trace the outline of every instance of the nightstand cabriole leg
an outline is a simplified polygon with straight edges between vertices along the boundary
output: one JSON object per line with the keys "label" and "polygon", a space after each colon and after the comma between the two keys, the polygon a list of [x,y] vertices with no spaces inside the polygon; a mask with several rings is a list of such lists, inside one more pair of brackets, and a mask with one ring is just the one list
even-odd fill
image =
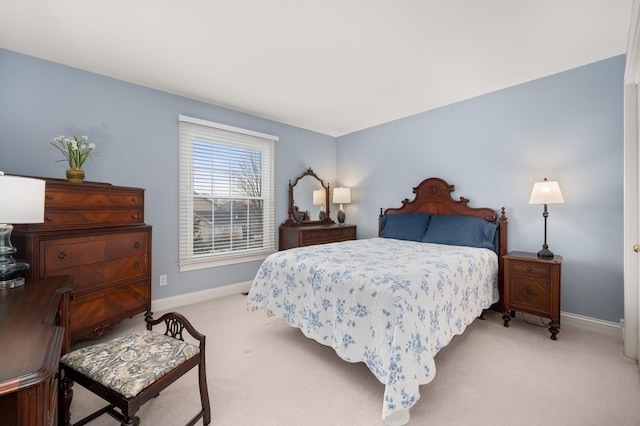
{"label": "nightstand cabriole leg", "polygon": [[511,320],[511,316],[509,310],[504,310],[502,318],[504,322],[504,327],[509,327],[509,321]]}
{"label": "nightstand cabriole leg", "polygon": [[553,340],[557,340],[557,337],[556,337],[559,332],[559,328],[560,324],[557,321],[553,320],[549,323],[549,330],[551,334],[551,337],[549,337]]}

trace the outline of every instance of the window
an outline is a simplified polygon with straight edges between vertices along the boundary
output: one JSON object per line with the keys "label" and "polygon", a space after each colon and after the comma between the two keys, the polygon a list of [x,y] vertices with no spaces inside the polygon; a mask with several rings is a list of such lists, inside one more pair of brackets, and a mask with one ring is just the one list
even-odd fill
{"label": "window", "polygon": [[182,271],[262,259],[275,250],[274,175],[275,144],[277,137],[180,115],[179,119],[180,141],[180,168],[179,213],[180,243],[179,264]]}

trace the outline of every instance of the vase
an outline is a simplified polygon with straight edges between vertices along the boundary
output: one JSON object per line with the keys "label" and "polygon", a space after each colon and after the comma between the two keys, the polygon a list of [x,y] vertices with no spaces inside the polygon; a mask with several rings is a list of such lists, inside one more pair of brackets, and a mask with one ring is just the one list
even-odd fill
{"label": "vase", "polygon": [[67,180],[68,182],[77,183],[82,183],[84,180],[85,173],[82,169],[76,168],[74,169],[67,169],[66,172]]}

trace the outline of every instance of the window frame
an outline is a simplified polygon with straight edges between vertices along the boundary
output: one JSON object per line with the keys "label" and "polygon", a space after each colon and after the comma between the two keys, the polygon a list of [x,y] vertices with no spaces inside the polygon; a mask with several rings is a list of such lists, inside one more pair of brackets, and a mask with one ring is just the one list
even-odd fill
{"label": "window frame", "polygon": [[[272,135],[187,116],[182,114],[178,116],[179,128],[179,255],[178,264],[181,272],[206,268],[263,260],[270,254],[276,252],[275,217],[275,144],[280,138]],[[261,174],[263,209],[263,232],[264,242],[262,247],[237,251],[226,251],[218,253],[194,254],[194,199],[203,197],[195,195],[194,186],[194,145],[195,141],[261,151]],[[205,136],[208,140],[197,140],[198,136]]]}

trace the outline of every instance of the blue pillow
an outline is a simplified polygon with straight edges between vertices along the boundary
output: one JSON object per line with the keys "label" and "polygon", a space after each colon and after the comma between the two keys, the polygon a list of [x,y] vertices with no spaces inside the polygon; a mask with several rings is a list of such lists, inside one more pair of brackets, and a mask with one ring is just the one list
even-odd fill
{"label": "blue pillow", "polygon": [[390,238],[420,242],[423,238],[427,229],[431,215],[430,213],[411,213],[409,214],[396,214],[384,215],[381,219],[381,231],[380,236],[386,238]]}
{"label": "blue pillow", "polygon": [[483,248],[494,249],[494,238],[496,230],[496,225],[480,218],[468,216],[460,216],[432,215],[428,228],[422,240],[424,242],[464,246]]}

